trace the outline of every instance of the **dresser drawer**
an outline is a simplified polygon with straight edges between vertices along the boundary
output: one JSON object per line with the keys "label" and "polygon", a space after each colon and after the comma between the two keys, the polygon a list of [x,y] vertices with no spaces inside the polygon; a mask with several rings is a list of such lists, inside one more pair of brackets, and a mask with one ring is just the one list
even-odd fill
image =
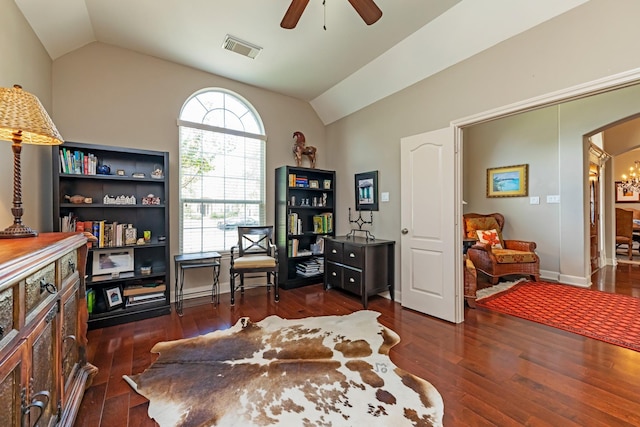
{"label": "dresser drawer", "polygon": [[362,268],[364,263],[363,248],[358,246],[345,243],[343,247],[343,263],[350,266],[357,268]]}
{"label": "dresser drawer", "polygon": [[342,288],[342,267],[331,262],[327,262],[325,266],[326,272],[326,283],[328,287]]}
{"label": "dresser drawer", "polygon": [[25,306],[27,315],[42,302],[46,300],[48,297],[57,293],[57,287],[55,278],[55,263],[51,263],[45,267],[30,276],[27,277],[25,281]]}
{"label": "dresser drawer", "polygon": [[77,270],[77,251],[74,250],[62,256],[59,262],[60,278],[60,282],[61,284],[70,276]]}
{"label": "dresser drawer", "polygon": [[22,281],[18,285],[12,286],[5,289],[0,292],[0,360],[3,353],[2,350],[12,339],[17,333],[18,324],[17,326],[14,321],[17,313],[16,308],[16,302],[19,291],[18,287]]}
{"label": "dresser drawer", "polygon": [[343,246],[341,243],[337,243],[330,240],[325,240],[325,256],[328,261],[332,261],[340,263],[342,262],[343,254]]}
{"label": "dresser drawer", "polygon": [[361,285],[362,281],[362,274],[360,270],[344,267],[343,270],[343,289],[353,293],[360,296],[363,294]]}

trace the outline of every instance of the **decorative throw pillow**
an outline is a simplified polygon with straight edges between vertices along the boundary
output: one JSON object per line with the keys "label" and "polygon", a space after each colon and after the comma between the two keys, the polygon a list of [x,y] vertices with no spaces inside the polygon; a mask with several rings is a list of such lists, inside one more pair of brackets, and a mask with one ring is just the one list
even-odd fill
{"label": "decorative throw pillow", "polygon": [[501,230],[495,218],[491,216],[485,216],[487,217],[467,218],[465,222],[467,234],[466,238],[477,239],[477,230]]}
{"label": "decorative throw pillow", "polygon": [[477,237],[480,242],[490,244],[492,248],[502,249],[501,239],[497,230],[495,228],[490,230],[477,230]]}

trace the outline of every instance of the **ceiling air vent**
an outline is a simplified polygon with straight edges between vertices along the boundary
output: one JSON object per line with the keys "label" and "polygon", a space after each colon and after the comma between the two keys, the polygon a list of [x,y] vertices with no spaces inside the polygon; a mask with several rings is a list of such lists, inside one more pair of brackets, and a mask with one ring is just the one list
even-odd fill
{"label": "ceiling air vent", "polygon": [[223,43],[222,47],[227,50],[232,51],[247,57],[254,59],[263,48],[258,46],[231,36],[227,34]]}

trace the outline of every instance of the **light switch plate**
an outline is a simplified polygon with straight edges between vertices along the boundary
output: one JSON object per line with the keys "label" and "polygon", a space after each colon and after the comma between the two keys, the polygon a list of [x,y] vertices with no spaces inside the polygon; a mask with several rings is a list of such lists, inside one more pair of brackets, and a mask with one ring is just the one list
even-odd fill
{"label": "light switch plate", "polygon": [[540,200],[538,196],[534,196],[530,197],[530,204],[533,205],[538,205],[540,202]]}
{"label": "light switch plate", "polygon": [[556,203],[560,203],[560,195],[547,195],[547,203],[551,204]]}
{"label": "light switch plate", "polygon": [[389,202],[389,192],[382,192],[381,195],[381,199],[380,197],[381,202]]}

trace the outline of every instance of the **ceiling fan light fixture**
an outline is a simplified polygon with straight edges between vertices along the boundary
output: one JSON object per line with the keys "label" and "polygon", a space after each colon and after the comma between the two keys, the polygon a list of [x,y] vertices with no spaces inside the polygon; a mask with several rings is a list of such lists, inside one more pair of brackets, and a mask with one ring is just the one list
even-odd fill
{"label": "ceiling fan light fixture", "polygon": [[227,34],[223,42],[222,47],[227,50],[234,52],[252,59],[255,59],[260,52],[263,48],[252,43],[250,43]]}

